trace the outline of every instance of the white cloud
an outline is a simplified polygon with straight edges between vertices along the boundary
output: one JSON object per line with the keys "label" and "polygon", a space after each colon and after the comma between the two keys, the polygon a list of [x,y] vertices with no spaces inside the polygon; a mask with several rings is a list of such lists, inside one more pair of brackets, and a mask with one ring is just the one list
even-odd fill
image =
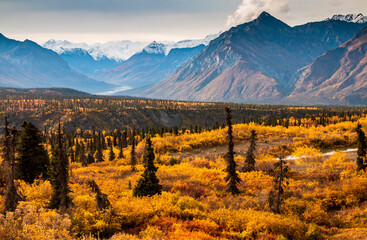
{"label": "white cloud", "polygon": [[288,13],[290,0],[242,0],[242,2],[234,13],[227,18],[227,26],[235,26],[239,24],[253,20],[262,12],[265,11],[269,12],[270,14],[281,15],[285,15]]}

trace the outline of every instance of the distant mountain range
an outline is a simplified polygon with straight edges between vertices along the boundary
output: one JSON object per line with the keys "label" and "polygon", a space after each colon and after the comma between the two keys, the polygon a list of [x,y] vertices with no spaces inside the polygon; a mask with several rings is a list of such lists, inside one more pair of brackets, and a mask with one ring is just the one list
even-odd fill
{"label": "distant mountain range", "polygon": [[102,93],[164,99],[206,101],[225,101],[250,103],[352,105],[367,104],[366,44],[367,18],[360,14],[336,15],[323,21],[291,27],[264,11],[256,20],[233,27],[224,33],[210,35],[203,39],[161,43],[157,42],[149,43],[124,41],[90,45],[51,40],[41,46],[29,40],[23,42],[12,40],[0,34],[0,86],[29,88],[40,87],[64,87],[73,88],[91,93]]}
{"label": "distant mountain range", "polygon": [[161,81],[167,77],[183,64],[202,51],[205,47],[203,44],[192,48],[176,48],[170,49],[168,54],[166,56],[167,46],[161,43],[153,42],[142,50],[142,51],[134,55],[126,61],[115,67],[98,73],[93,76],[96,79],[110,83],[129,86],[134,88],[149,85]]}
{"label": "distant mountain range", "polygon": [[71,69],[67,63],[56,53],[48,49],[46,49],[29,40],[22,42],[6,38],[4,35],[0,34],[0,86],[11,87],[29,88],[40,87],[44,88],[49,87],[71,87],[82,91],[93,92],[104,90],[105,91],[112,89],[113,85],[91,79]]}
{"label": "distant mountain range", "polygon": [[298,80],[299,74],[298,70],[312,63],[315,59],[326,51],[333,49],[353,37],[356,32],[365,26],[364,24],[335,20],[330,20],[305,24],[301,26],[291,27],[267,13],[263,12],[256,20],[234,27],[222,34],[208,45],[205,50],[185,64],[174,73],[163,81],[151,86],[119,93],[154,98],[208,101],[224,101],[266,103],[275,103],[282,100],[292,93]]}
{"label": "distant mountain range", "polygon": [[326,19],[326,21],[331,20],[337,20],[349,22],[360,23],[362,24],[367,23],[367,17],[360,13],[361,14],[351,14],[343,15],[341,14],[335,15],[331,18]]}
{"label": "distant mountain range", "polygon": [[[43,47],[50,49],[56,52],[69,64],[71,68],[85,75],[90,76],[97,74],[100,71],[109,69],[114,67],[140,52],[150,44],[143,42],[121,41],[102,43],[104,44],[99,43],[91,45],[84,43],[74,43],[67,41],[63,41],[49,40],[43,44]],[[175,42],[166,42],[162,43],[164,50],[164,54],[168,55],[172,49],[194,48],[200,45],[208,45],[210,41],[219,36],[219,33],[209,35],[202,39],[186,40]],[[101,76],[103,75],[96,75]]]}

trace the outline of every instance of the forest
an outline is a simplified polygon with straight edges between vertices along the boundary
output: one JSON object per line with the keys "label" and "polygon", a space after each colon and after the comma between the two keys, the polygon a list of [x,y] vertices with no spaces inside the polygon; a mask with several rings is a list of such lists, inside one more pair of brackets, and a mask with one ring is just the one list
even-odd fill
{"label": "forest", "polygon": [[[366,160],[367,144],[365,133],[367,126],[366,108],[277,106],[169,101],[148,99],[63,96],[53,98],[42,95],[15,94],[0,99],[2,122],[0,185],[0,239],[18,240],[79,239],[270,239],[278,240],[291,239],[317,240],[322,239],[367,239],[367,164]],[[179,115],[179,120],[168,123],[160,120],[163,110],[168,116]],[[152,114],[159,120],[153,120]]]}

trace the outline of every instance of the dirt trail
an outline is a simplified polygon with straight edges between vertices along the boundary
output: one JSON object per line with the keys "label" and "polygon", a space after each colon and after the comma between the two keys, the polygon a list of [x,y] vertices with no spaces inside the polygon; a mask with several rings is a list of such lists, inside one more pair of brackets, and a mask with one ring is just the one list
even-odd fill
{"label": "dirt trail", "polygon": [[[227,151],[227,144],[208,148],[198,148],[190,151],[182,152],[171,153],[172,156],[180,160],[187,159],[191,160],[197,157],[211,159],[215,159],[225,155]],[[255,155],[261,154],[270,148],[285,145],[289,145],[293,143],[293,139],[281,139],[269,142],[262,139],[257,141],[257,149]],[[236,155],[240,155],[245,156],[249,146],[249,141],[243,141],[239,142],[235,142],[234,148]],[[357,154],[354,148],[348,150],[344,149],[340,149],[340,151],[344,152],[350,160],[355,160]],[[337,150],[330,150],[323,153],[323,159],[327,159],[327,157]]]}
{"label": "dirt trail", "polygon": [[[227,144],[208,148],[198,148],[190,151],[182,152],[171,153],[172,156],[179,159],[194,159],[195,156],[203,158],[212,159],[225,155],[227,151]],[[263,140],[259,140],[257,143],[257,150],[254,154],[259,154],[265,151],[266,149],[282,145],[287,145],[293,143],[292,139],[282,139],[275,141],[267,142]],[[239,142],[235,142],[234,146],[234,150],[237,155],[245,156],[249,146],[249,141],[243,141]]]}

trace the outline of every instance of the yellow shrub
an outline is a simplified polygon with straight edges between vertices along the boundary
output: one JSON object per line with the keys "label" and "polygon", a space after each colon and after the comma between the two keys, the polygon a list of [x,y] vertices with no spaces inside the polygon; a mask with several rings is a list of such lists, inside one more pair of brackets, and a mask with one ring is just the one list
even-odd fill
{"label": "yellow shrub", "polygon": [[321,152],[317,149],[312,147],[304,146],[300,146],[295,149],[292,155],[292,156],[296,158],[296,163],[299,164],[316,164],[320,163],[321,157],[322,156]]}

